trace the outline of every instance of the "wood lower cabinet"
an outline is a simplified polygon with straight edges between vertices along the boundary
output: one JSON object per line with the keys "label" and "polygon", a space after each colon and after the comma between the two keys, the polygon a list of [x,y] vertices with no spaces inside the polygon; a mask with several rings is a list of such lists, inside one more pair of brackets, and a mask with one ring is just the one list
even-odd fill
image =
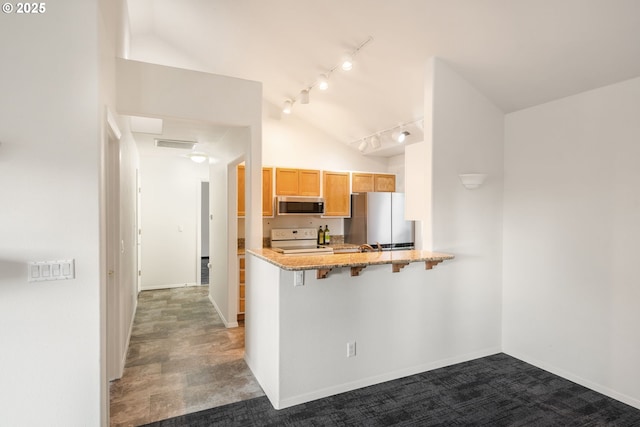
{"label": "wood lower cabinet", "polygon": [[238,258],[239,272],[239,288],[238,293],[239,297],[238,306],[238,320],[244,320],[245,308],[245,256],[241,254]]}
{"label": "wood lower cabinet", "polygon": [[[269,217],[273,216],[274,212],[273,187],[273,168],[269,167],[264,167],[262,170],[262,215],[265,217]],[[237,181],[238,199],[237,208],[238,216],[242,217],[246,215],[245,202],[245,191],[246,187],[245,178],[245,166],[239,164],[237,172]]]}
{"label": "wood lower cabinet", "polygon": [[283,168],[276,168],[276,195],[287,196],[320,196],[320,171],[318,170]]}
{"label": "wood lower cabinet", "polygon": [[350,197],[349,176],[349,172],[339,172],[323,171],[323,196],[325,204],[325,211],[324,216],[332,216],[343,217],[350,216]]}

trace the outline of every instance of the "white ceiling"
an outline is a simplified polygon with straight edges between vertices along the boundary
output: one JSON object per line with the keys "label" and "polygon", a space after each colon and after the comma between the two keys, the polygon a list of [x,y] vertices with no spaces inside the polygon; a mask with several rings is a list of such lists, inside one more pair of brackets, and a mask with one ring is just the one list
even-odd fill
{"label": "white ceiling", "polygon": [[[194,69],[263,82],[264,101],[280,106],[286,98],[296,98],[300,90],[314,83],[319,75],[337,65],[344,52],[353,50],[370,36],[374,38],[357,54],[354,69],[349,72],[337,70],[331,75],[329,91],[312,90],[309,105],[294,104],[293,114],[355,149],[363,137],[422,117],[425,63],[430,56],[440,56],[506,113],[525,108],[634,77],[640,76],[640,1],[635,0],[217,0],[128,0],[129,5],[133,59],[152,59],[165,65],[182,66],[188,62]],[[161,53],[143,52],[149,46],[165,46]]]}

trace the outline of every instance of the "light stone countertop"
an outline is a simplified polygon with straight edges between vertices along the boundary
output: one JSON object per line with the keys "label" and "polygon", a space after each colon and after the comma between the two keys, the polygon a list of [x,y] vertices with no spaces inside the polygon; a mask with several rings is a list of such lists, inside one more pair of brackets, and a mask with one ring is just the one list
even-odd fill
{"label": "light stone countertop", "polygon": [[355,253],[348,253],[319,255],[284,255],[267,248],[261,249],[248,249],[247,252],[283,269],[291,271],[302,270],[317,270],[327,272],[333,268],[344,267],[351,267],[354,277],[363,268],[370,265],[379,265],[390,264],[394,265],[394,271],[398,271],[407,264],[415,262],[425,262],[428,270],[442,261],[454,259],[454,255],[420,250],[407,250]]}

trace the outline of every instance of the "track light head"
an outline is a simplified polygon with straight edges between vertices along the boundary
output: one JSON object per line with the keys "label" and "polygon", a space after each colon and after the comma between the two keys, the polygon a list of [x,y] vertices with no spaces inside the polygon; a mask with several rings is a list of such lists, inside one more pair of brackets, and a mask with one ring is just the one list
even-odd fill
{"label": "track light head", "polygon": [[364,152],[366,149],[368,145],[368,144],[366,140],[367,139],[363,139],[361,143],[359,144],[358,148],[360,152]]}
{"label": "track light head", "polygon": [[353,66],[353,57],[351,54],[347,54],[343,56],[343,57],[341,65],[342,70],[347,71],[348,71],[352,70]]}
{"label": "track light head", "polygon": [[405,130],[401,130],[394,135],[394,140],[398,143],[403,143],[407,140],[406,139],[410,134],[411,133]]}
{"label": "track light head", "polygon": [[373,135],[370,140],[370,145],[371,143],[372,148],[376,149],[380,148],[381,144],[380,137],[377,135]]}
{"label": "track light head", "polygon": [[300,93],[299,99],[301,104],[309,104],[309,90],[307,89],[303,89]]}
{"label": "track light head", "polygon": [[288,99],[288,100],[285,101],[284,104],[282,112],[285,114],[291,114],[292,108],[292,101]]}
{"label": "track light head", "polygon": [[321,74],[318,79],[318,88],[323,91],[328,89],[329,85],[328,80],[328,78],[326,74]]}

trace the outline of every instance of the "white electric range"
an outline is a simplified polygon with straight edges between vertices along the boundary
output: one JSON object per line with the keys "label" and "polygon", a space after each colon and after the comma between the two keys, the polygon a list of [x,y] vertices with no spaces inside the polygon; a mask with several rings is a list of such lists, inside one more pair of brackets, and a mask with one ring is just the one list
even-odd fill
{"label": "white electric range", "polygon": [[329,247],[317,244],[317,230],[313,228],[294,228],[290,229],[271,229],[271,248],[276,251],[285,255],[301,255],[324,254],[333,254],[333,249]]}

